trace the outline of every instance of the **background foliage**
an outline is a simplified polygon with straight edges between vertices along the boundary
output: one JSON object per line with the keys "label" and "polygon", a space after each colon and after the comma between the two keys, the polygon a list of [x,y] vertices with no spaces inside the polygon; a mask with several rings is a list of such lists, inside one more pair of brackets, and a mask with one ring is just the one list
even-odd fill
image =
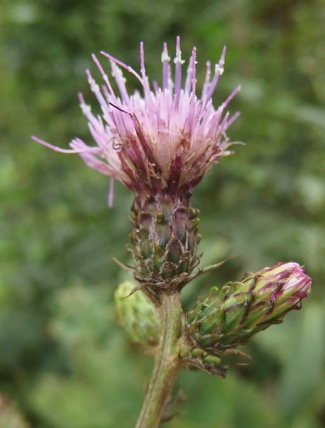
{"label": "background foliage", "polygon": [[48,151],[29,140],[32,133],[63,147],[76,135],[89,140],[86,124],[79,110],[76,94],[80,89],[91,99],[83,69],[90,67],[95,70],[89,55],[102,49],[138,68],[138,41],[145,41],[148,76],[159,79],[162,41],[167,40],[172,49],[177,34],[181,35],[184,55],[188,56],[193,45],[198,47],[199,73],[203,76],[205,59],[216,61],[224,44],[228,47],[226,70],[214,99],[217,105],[238,82],[244,87],[231,108],[241,110],[241,116],[230,131],[230,138],[247,142],[245,147],[238,146],[236,155],[218,165],[198,187],[192,203],[201,209],[203,263],[215,262],[229,255],[237,255],[221,269],[187,288],[184,293],[184,305],[189,305],[197,294],[203,295],[209,287],[240,277],[245,270],[255,270],[279,261],[295,260],[304,265],[314,280],[314,290],[301,312],[292,313],[284,323],[258,335],[247,349],[253,355],[250,367],[232,369],[226,381],[201,373],[183,372],[178,383],[187,396],[179,417],[169,423],[171,428],[262,428],[317,428],[325,426],[324,326],[325,242],[325,158],[324,143],[325,62],[324,27],[325,13],[323,0],[228,0],[169,0],[162,2],[147,0],[2,0],[0,7],[0,118],[1,140],[0,163],[0,428],[127,428],[133,425],[140,407],[152,360],[139,354],[127,342],[115,320],[112,295],[116,286],[123,278],[120,268],[111,260],[113,256],[127,263],[128,257],[124,247],[130,229],[128,214],[132,194],[117,184],[114,209],[108,209],[106,204],[107,184],[105,177],[85,167],[77,156],[66,156]]}

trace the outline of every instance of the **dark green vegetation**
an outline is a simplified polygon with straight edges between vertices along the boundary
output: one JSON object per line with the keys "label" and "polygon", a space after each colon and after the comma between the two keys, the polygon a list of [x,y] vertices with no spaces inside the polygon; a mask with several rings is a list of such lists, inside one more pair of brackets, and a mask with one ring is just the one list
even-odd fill
{"label": "dark green vegetation", "polygon": [[[233,368],[225,381],[203,373],[183,372],[178,384],[188,395],[180,417],[169,423],[171,428],[319,428],[325,425],[324,327],[325,321],[325,181],[324,118],[325,88],[324,7],[322,0],[222,1],[173,0],[162,2],[147,0],[82,1],[64,0],[2,0],[0,8],[0,303],[0,427],[63,428],[129,428],[135,423],[152,360],[141,355],[129,345],[115,319],[112,294],[125,275],[111,258],[129,262],[125,246],[130,229],[129,212],[132,194],[117,184],[113,209],[106,206],[108,183],[106,177],[84,166],[78,156],[56,154],[29,140],[31,133],[63,147],[76,135],[89,140],[87,125],[78,107],[76,93],[82,89],[88,101],[93,100],[83,70],[89,66],[99,78],[89,54],[105,50],[138,69],[138,41],[145,41],[147,70],[150,77],[160,79],[162,41],[168,41],[172,53],[176,35],[181,34],[184,58],[189,56],[193,45],[197,45],[199,78],[203,77],[205,60],[218,61],[224,43],[228,48],[225,71],[214,100],[217,106],[237,83],[244,87],[230,108],[241,110],[241,116],[230,132],[231,139],[245,141],[247,146],[237,146],[235,155],[214,168],[197,188],[193,198],[193,205],[201,210],[203,264],[214,263],[230,255],[236,256],[218,270],[184,289],[184,304],[188,305],[196,294],[204,295],[211,286],[240,278],[245,270],[257,270],[277,262],[294,260],[304,265],[314,280],[314,288],[302,311],[290,314],[283,324],[258,335],[245,350],[253,355],[251,366]],[[130,88],[137,83],[130,77]]]}

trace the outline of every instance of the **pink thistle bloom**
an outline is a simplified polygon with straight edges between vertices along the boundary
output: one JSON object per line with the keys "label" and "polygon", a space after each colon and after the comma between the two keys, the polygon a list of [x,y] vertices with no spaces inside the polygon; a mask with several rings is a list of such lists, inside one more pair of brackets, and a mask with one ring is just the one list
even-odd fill
{"label": "pink thistle bloom", "polygon": [[[210,166],[231,153],[228,148],[231,144],[226,135],[226,131],[238,116],[238,112],[231,116],[224,110],[240,89],[240,86],[236,87],[226,100],[216,109],[212,105],[212,96],[223,71],[225,56],[225,47],[211,79],[211,67],[209,61],[206,66],[206,76],[201,96],[196,95],[196,49],[193,48],[188,67],[184,87],[182,87],[182,66],[184,62],[181,57],[180,38],[177,36],[174,82],[171,75],[170,57],[165,43],[162,54],[162,84],[160,88],[155,82],[150,86],[145,70],[143,42],[140,46],[140,73],[105,52],[101,52],[110,62],[112,73],[119,91],[117,96],[107,75],[94,54],[93,59],[105,81],[101,89],[87,69],[87,75],[90,86],[101,108],[101,115],[94,115],[80,93],[79,97],[81,108],[88,121],[89,129],[96,144],[93,148],[79,138],[73,139],[70,144],[71,149],[66,150],[52,145],[36,137],[31,137],[37,142],[57,151],[65,153],[78,153],[88,166],[123,183],[127,187],[138,194],[154,196],[163,191],[176,196],[189,192],[202,178]],[[121,69],[126,70],[138,79],[142,87],[143,95],[136,92],[132,95],[128,94]],[[108,202],[112,203],[112,185]]]}

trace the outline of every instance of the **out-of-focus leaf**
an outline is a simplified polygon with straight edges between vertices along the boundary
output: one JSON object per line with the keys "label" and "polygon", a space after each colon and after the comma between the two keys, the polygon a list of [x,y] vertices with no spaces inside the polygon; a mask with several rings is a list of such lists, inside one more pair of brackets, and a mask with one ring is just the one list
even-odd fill
{"label": "out-of-focus leaf", "polygon": [[29,428],[29,426],[24,419],[15,405],[9,401],[6,396],[0,395],[0,428]]}
{"label": "out-of-focus leaf", "polygon": [[299,324],[299,334],[292,345],[291,352],[286,364],[283,368],[282,377],[279,386],[279,401],[283,414],[290,419],[294,416],[298,420],[303,409],[303,402],[306,406],[313,401],[321,384],[324,380],[322,377],[322,372],[325,359],[325,341],[324,330],[325,320],[323,308],[319,305],[315,304],[309,304],[300,315]]}

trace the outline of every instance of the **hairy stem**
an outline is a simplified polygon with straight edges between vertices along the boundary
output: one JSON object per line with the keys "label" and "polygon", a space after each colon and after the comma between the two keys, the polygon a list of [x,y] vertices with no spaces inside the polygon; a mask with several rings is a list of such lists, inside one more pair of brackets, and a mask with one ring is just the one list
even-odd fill
{"label": "hairy stem", "polygon": [[180,367],[179,352],[179,345],[178,341],[182,334],[182,318],[183,314],[178,292],[171,294],[163,294],[161,297],[161,303],[158,309],[160,320],[161,333],[159,346],[155,358],[155,363],[151,379],[147,388],[146,394],[142,409],[137,423],[136,428],[158,428],[161,419],[178,371]]}

